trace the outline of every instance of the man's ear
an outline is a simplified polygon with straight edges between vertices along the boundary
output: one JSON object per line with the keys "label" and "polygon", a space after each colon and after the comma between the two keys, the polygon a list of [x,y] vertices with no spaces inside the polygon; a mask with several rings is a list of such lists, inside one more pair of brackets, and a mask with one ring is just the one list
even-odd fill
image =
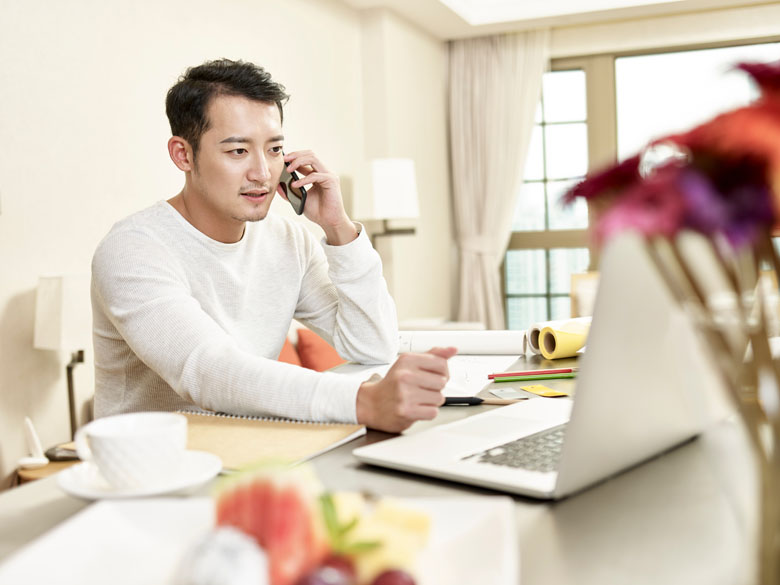
{"label": "man's ear", "polygon": [[191,171],[194,165],[194,157],[192,149],[187,141],[183,138],[176,136],[172,136],[168,142],[168,150],[171,159],[180,170],[187,172]]}

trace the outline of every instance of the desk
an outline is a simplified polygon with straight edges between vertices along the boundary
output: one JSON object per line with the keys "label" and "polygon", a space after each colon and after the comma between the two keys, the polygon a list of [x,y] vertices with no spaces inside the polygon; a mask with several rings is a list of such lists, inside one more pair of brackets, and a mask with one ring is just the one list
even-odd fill
{"label": "desk", "polygon": [[50,476],[79,462],[77,459],[72,461],[54,461],[50,462],[45,466],[40,468],[26,469],[21,468],[17,470],[17,482],[19,485],[32,481],[36,481]]}
{"label": "desk", "polygon": [[[553,504],[515,497],[522,585],[719,585],[749,585],[752,559],[750,535],[755,519],[750,503],[755,487],[745,439],[736,423],[724,422],[683,446],[571,498]],[[352,490],[367,489],[382,495],[411,496],[457,496],[494,493],[487,490],[365,466],[352,459],[351,450],[357,446],[386,439],[389,435],[371,430],[366,436],[316,458],[313,463],[325,487]],[[0,562],[11,553],[90,504],[63,494],[53,476],[11,490],[0,495]],[[443,408],[436,421],[415,423],[410,432],[462,418],[493,406]]]}

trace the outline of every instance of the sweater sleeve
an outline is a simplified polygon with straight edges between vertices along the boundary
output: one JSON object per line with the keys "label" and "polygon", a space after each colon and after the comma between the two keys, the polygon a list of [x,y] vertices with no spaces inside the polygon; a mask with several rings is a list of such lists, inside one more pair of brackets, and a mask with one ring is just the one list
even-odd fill
{"label": "sweater sleeve", "polygon": [[342,358],[364,364],[389,363],[396,358],[399,344],[397,318],[395,306],[383,277],[381,259],[371,244],[363,228],[357,238],[352,242],[339,246],[330,246],[322,239],[323,256],[322,250],[312,250],[302,284],[300,296],[295,317],[332,343]]}
{"label": "sweater sleeve", "polygon": [[162,243],[140,231],[128,231],[115,235],[109,234],[98,248],[93,259],[93,308],[101,316],[96,322],[107,322],[103,330],[95,330],[95,356],[102,361],[100,366],[120,373],[129,369],[126,362],[134,355],[183,398],[205,409],[250,415],[277,416],[308,420],[356,422],[355,403],[360,381],[333,373],[319,373],[252,354],[242,349],[221,326],[205,313],[190,291],[186,279]]}

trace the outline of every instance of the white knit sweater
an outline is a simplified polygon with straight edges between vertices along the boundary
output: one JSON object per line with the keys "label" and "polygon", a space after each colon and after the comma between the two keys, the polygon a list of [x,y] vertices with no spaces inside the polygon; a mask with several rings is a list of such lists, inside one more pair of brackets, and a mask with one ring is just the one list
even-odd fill
{"label": "white knit sweater", "polygon": [[248,223],[242,240],[234,244],[217,243],[193,227],[169,203],[162,201],[117,223],[99,245],[92,262],[93,330],[96,374],[95,415],[99,417],[124,412],[147,410],[173,410],[196,407],[230,413],[328,421],[355,421],[356,396],[360,381],[333,373],[320,373],[276,361],[293,318],[301,321],[333,344],[343,358],[363,363],[388,363],[396,357],[398,346],[397,316],[382,275],[381,261],[363,231],[355,241],[341,246],[318,245],[313,236],[301,225],[271,213],[261,222]]}

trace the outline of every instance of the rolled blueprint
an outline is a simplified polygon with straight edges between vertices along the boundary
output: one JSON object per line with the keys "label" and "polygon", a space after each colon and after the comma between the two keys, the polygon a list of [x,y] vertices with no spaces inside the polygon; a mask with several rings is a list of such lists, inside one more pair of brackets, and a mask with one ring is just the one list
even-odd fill
{"label": "rolled blueprint", "polygon": [[[588,317],[583,317],[568,319],[556,320],[541,322],[531,325],[527,332],[527,341],[528,349],[531,353],[536,354],[542,353],[540,345],[541,339],[541,333],[543,329],[548,328],[556,330],[570,323],[581,323],[586,325],[585,335],[587,335],[587,330],[589,327],[592,319],[589,315]],[[560,357],[572,357],[570,356],[557,356]]]}
{"label": "rolled blueprint", "polygon": [[508,330],[452,331],[441,330],[443,331],[399,331],[399,337],[400,345],[399,352],[425,352],[434,347],[444,347],[453,346],[457,348],[459,354],[470,355],[520,355],[524,353],[523,341],[526,333],[524,331]]}
{"label": "rolled blueprint", "polygon": [[547,326],[542,329],[539,335],[539,348],[542,355],[547,359],[554,359],[574,356],[585,345],[590,326],[590,318],[570,320],[555,326]]}

